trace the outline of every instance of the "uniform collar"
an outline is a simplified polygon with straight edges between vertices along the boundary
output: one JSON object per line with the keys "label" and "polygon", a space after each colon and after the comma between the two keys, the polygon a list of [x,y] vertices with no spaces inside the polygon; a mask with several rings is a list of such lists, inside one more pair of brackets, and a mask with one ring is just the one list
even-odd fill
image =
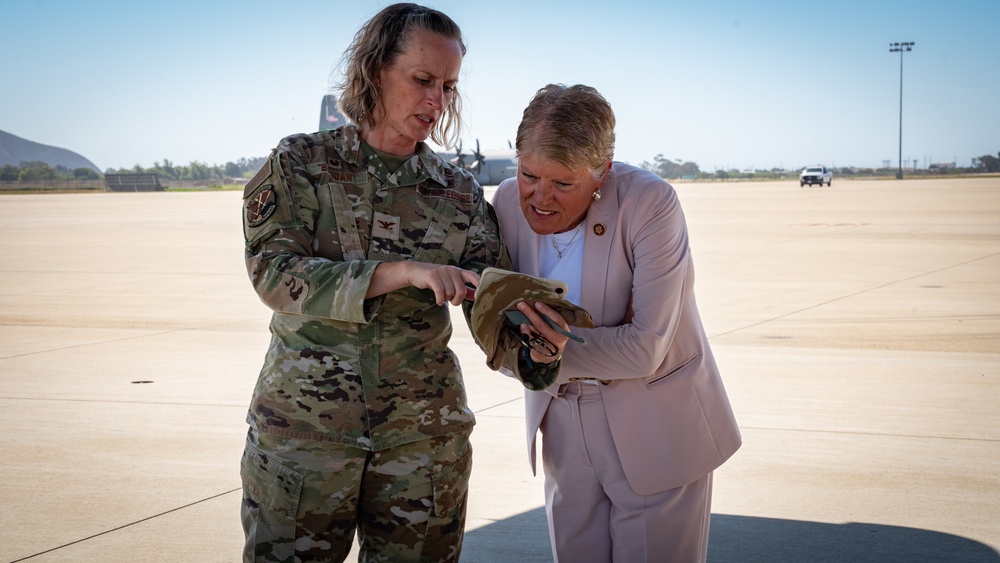
{"label": "uniform collar", "polygon": [[367,172],[394,187],[407,186],[421,183],[429,179],[445,187],[449,185],[446,162],[423,142],[417,143],[417,152],[394,172],[390,173],[384,164],[362,139],[359,130],[355,124],[348,124],[333,131],[334,148],[344,161],[363,167]]}

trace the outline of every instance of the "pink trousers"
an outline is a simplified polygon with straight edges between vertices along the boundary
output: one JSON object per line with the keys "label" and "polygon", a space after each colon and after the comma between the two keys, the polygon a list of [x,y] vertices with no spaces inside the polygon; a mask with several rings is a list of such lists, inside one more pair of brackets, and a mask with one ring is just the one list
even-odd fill
{"label": "pink trousers", "polygon": [[585,383],[563,385],[561,397],[552,400],[542,423],[542,454],[545,479],[546,510],[553,553],[556,562],[571,563],[706,562],[711,509],[712,473],[684,486],[650,495],[637,495],[628,484],[613,440],[599,386]]}

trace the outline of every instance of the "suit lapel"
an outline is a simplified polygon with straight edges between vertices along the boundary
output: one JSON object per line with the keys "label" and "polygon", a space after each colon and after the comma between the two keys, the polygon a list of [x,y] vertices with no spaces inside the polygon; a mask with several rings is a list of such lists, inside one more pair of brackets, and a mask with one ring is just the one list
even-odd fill
{"label": "suit lapel", "polygon": [[597,325],[601,327],[604,321],[605,298],[607,294],[608,276],[608,268],[612,248],[617,236],[619,200],[614,165],[601,189],[602,197],[589,208],[586,218],[585,244],[584,248],[583,271],[581,290],[581,306],[589,312]]}

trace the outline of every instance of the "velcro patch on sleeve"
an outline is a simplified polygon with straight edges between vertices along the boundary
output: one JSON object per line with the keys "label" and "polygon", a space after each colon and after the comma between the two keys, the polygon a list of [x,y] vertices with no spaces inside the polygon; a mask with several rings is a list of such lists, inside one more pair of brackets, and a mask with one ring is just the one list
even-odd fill
{"label": "velcro patch on sleeve", "polygon": [[243,198],[246,199],[253,193],[255,189],[263,183],[272,173],[271,164],[271,159],[270,157],[265,160],[264,164],[257,172],[246,186],[244,191]]}

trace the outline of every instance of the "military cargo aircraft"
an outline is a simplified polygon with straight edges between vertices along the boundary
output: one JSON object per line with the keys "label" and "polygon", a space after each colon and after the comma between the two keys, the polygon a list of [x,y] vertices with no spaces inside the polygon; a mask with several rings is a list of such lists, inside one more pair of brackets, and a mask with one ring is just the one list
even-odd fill
{"label": "military cargo aircraft", "polygon": [[334,129],[347,123],[347,119],[339,112],[337,105],[337,99],[335,95],[329,94],[323,96],[321,104],[321,112],[319,122],[319,131]]}
{"label": "military cargo aircraft", "polygon": [[[481,186],[493,186],[498,185],[504,180],[516,175],[515,153],[513,149],[507,150],[491,150],[481,153],[478,138],[475,150],[470,153],[463,152],[461,141],[453,154],[442,151],[438,153],[442,158],[467,170],[472,173]],[[347,119],[341,114],[337,107],[337,99],[335,95],[327,94],[322,97],[319,130],[330,130],[347,123]]]}
{"label": "military cargo aircraft", "polygon": [[471,172],[481,186],[497,186],[504,180],[515,176],[517,172],[515,152],[512,148],[508,150],[492,150],[481,153],[478,138],[475,149],[471,154],[463,153],[461,141],[453,156],[446,153],[438,153],[442,158]]}

